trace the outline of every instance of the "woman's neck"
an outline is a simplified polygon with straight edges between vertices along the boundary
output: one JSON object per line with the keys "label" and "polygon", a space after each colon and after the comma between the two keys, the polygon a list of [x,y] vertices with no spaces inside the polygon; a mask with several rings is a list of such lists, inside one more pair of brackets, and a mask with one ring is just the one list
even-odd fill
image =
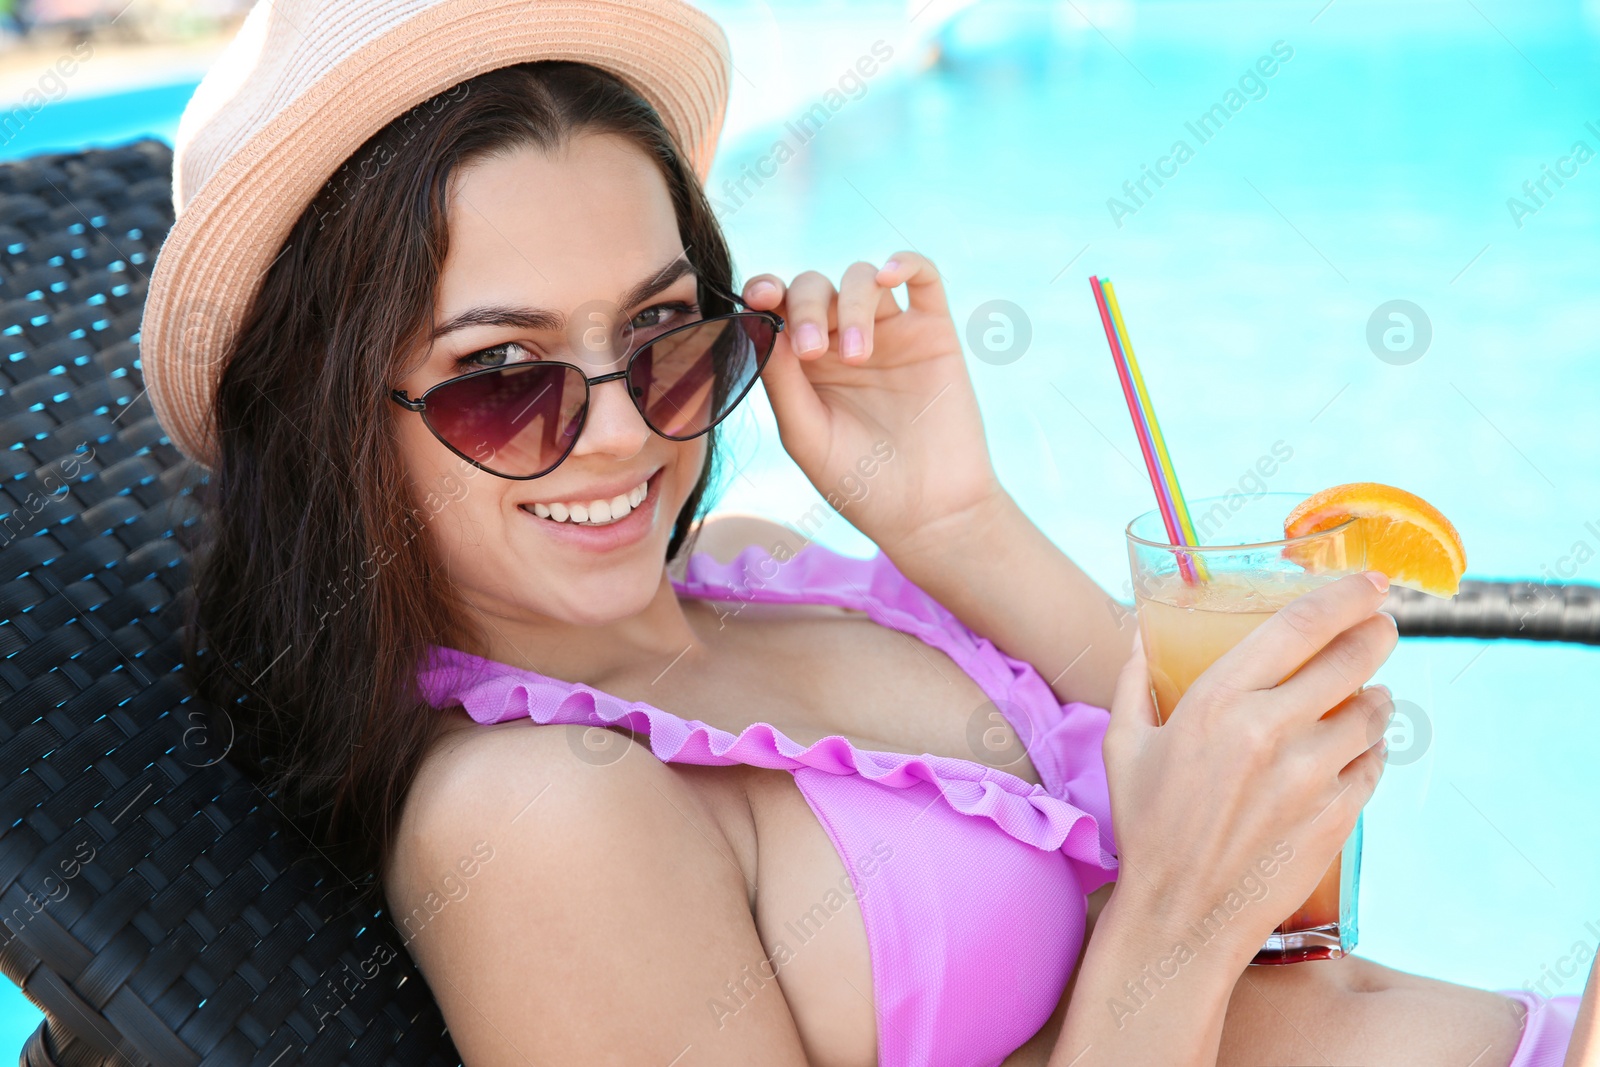
{"label": "woman's neck", "polygon": [[507,611],[503,605],[486,606],[468,602],[468,613],[478,622],[484,648],[477,650],[484,657],[559,679],[603,688],[607,680],[643,673],[652,676],[697,657],[705,646],[704,625],[696,626],[663,569],[659,586],[643,610],[630,616],[600,625],[580,625],[528,613]]}

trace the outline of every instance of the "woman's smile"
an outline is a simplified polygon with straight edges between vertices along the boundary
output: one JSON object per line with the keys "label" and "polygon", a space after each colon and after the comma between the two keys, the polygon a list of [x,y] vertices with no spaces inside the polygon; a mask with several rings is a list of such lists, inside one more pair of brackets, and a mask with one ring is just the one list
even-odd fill
{"label": "woman's smile", "polygon": [[[643,480],[632,483],[631,487],[607,496],[603,491],[593,496],[582,494],[576,499],[520,503],[518,507],[530,520],[541,535],[561,544],[596,553],[606,552],[638,543],[655,529],[659,512],[657,486],[662,468],[658,467]],[[609,479],[608,486],[628,479]]]}
{"label": "woman's smile", "polygon": [[538,516],[560,522],[571,522],[576,524],[603,525],[623,519],[647,497],[648,479],[655,471],[638,478],[636,483],[623,491],[596,490],[583,494],[577,494],[565,499],[520,504],[525,508],[529,508]]}

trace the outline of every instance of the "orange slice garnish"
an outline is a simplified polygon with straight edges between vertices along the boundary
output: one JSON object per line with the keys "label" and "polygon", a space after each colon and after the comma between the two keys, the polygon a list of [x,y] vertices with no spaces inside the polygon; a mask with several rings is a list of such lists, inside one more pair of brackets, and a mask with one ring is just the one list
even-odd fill
{"label": "orange slice garnish", "polygon": [[[1297,506],[1285,520],[1285,537],[1294,538],[1323,531],[1354,518],[1357,527],[1351,532],[1364,542],[1366,568],[1384,572],[1393,583],[1441,597],[1455,596],[1466,562],[1464,548],[1456,529],[1442,513],[1417,495],[1385,484],[1367,482],[1338,485],[1315,494]],[[1285,553],[1310,569],[1315,569],[1314,553],[1298,552],[1293,545]]]}

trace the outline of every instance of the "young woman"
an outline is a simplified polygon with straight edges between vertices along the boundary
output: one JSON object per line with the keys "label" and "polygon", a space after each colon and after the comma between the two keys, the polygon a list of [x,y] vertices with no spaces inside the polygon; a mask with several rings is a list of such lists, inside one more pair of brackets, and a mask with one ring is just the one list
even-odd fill
{"label": "young woman", "polygon": [[[1141,652],[1113,602],[1028,520],[995,472],[937,267],[911,249],[827,276],[754,274],[736,293],[731,257],[702,190],[726,80],[698,134],[644,64],[699,65],[716,87],[722,38],[708,19],[663,0],[543,17],[539,5],[450,0],[426,7],[433,37],[350,0],[300,26],[291,4],[253,40],[257,78],[300,79],[297,90],[211,104],[213,125],[186,120],[179,221],[158,263],[145,330],[146,375],[173,440],[213,468],[197,595],[203,691],[236,706],[242,736],[286,807],[351,873],[372,871],[469,1067],[530,1064],[1259,1064],[1556,1065],[1564,1053],[1578,998],[1539,1002],[1400,973],[1360,958],[1246,970],[1255,948],[1321,877],[1378,782],[1389,698],[1367,682],[1397,641],[1380,574],[1350,576],[1299,599],[1221,659],[1157,729]],[[760,375],[793,461],[882,551],[871,561],[845,559],[773,522],[701,518],[713,500],[716,426]],[[485,12],[550,31],[488,57],[460,41]],[[325,122],[359,145],[336,171],[285,149],[330,153]],[[359,28],[336,46],[303,35],[334,23]],[[666,39],[687,25],[699,52]],[[230,150],[199,150],[221,128]]]}

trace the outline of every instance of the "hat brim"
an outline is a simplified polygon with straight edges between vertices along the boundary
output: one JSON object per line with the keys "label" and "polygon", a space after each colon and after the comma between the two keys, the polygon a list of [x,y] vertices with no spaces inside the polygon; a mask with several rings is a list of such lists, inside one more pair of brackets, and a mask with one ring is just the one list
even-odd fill
{"label": "hat brim", "polygon": [[[218,379],[261,280],[300,215],[344,162],[386,123],[453,86],[488,70],[537,59],[588,62],[617,74],[655,107],[682,154],[703,180],[709,171],[726,109],[730,64],[724,34],[712,18],[688,6],[639,0],[571,0],[561,3],[496,0],[454,0],[425,10],[362,44],[314,80],[298,97],[245,137],[179,211],[153,269],[141,327],[141,364],[156,416],[179,451],[211,468],[219,459],[212,410]],[[228,131],[201,126],[190,144],[180,144],[175,170],[184,170],[182,153],[226,141]],[[238,107],[220,113],[238,122]]]}

